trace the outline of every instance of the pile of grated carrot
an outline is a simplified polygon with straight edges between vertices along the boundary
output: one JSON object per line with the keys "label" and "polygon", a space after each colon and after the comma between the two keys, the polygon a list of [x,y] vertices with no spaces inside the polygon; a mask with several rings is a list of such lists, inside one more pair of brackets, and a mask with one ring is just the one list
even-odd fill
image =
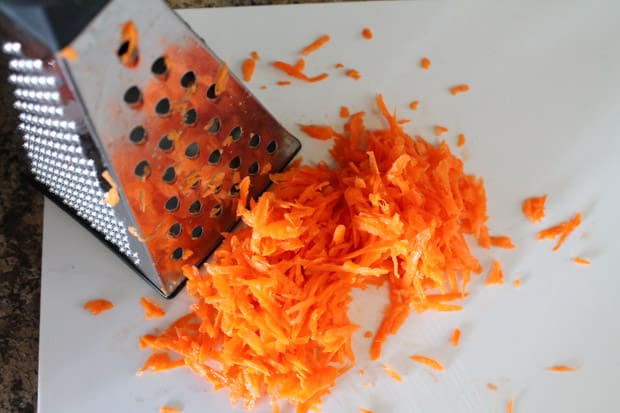
{"label": "pile of grated carrot", "polygon": [[[154,351],[140,372],[163,370],[183,364],[214,385],[215,389],[228,388],[233,403],[242,402],[245,408],[251,409],[260,398],[272,399],[274,411],[278,410],[278,400],[286,399],[301,413],[318,407],[339,376],[355,365],[350,337],[360,327],[350,321],[348,311],[352,289],[387,283],[390,301],[371,347],[372,359],[380,358],[382,346],[391,334],[395,334],[412,311],[453,311],[461,308],[447,302],[464,297],[472,273],[481,273],[481,265],[471,253],[465,236],[488,234],[485,187],[481,178],[465,173],[462,161],[452,154],[447,144],[433,145],[420,137],[412,138],[405,133],[395,116],[390,113],[379,94],[377,101],[386,125],[383,129],[366,129],[363,112],[352,114],[342,132],[316,125],[323,139],[333,139],[332,156],[336,166],[320,163],[315,166],[303,166],[297,163],[283,173],[271,175],[274,186],[257,200],[248,199],[249,179],[242,180],[237,213],[246,226],[238,231],[228,235],[211,262],[200,268],[186,266],[187,291],[195,300],[190,313],[175,322],[161,334],[142,336],[140,344]],[[418,356],[418,362],[432,363]]]}

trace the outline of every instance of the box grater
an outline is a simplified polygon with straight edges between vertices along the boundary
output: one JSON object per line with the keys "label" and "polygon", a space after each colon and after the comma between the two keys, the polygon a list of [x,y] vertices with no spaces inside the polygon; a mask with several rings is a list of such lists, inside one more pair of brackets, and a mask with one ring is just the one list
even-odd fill
{"label": "box grater", "polygon": [[270,183],[268,174],[283,169],[301,147],[299,141],[285,130],[248,90],[228,71],[226,66],[165,3],[159,0],[46,0],[34,1],[0,1],[1,27],[6,39],[2,51],[9,56],[10,80],[15,86],[15,103],[33,175],[42,191],[88,228],[165,297],[171,297],[183,286],[182,265],[202,263],[220,243],[222,232],[230,231],[237,221],[235,213],[239,181],[248,175],[251,180],[251,196],[258,196]]}

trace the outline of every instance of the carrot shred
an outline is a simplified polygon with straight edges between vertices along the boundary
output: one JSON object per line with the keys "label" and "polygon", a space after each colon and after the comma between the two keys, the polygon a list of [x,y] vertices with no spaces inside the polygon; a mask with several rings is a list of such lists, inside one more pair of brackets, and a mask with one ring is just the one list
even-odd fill
{"label": "carrot shred", "polygon": [[591,261],[587,259],[580,257],[574,257],[572,260],[573,263],[581,265],[591,265]]}
{"label": "carrot shred", "polygon": [[137,377],[138,376],[142,375],[146,372],[155,372],[168,370],[179,367],[185,365],[183,359],[173,360],[170,357],[168,353],[162,352],[155,352],[146,360],[141,369],[136,372]]}
{"label": "carrot shred", "polygon": [[114,307],[113,303],[108,300],[104,299],[96,299],[86,302],[83,306],[83,308],[88,311],[93,315],[98,315],[103,312],[110,310]]}
{"label": "carrot shred", "polygon": [[553,365],[555,366],[548,367],[547,370],[553,372],[574,372],[578,370],[576,368],[564,365]]}
{"label": "carrot shred", "polygon": [[314,77],[310,77],[303,73],[300,62],[304,62],[302,58],[295,66],[281,61],[276,61],[272,63],[274,67],[282,71],[290,76],[309,82],[317,82],[323,80],[329,76],[327,73],[322,73]]}
{"label": "carrot shred", "polygon": [[542,196],[532,197],[527,199],[523,201],[522,206],[522,211],[525,217],[530,221],[535,223],[540,221],[545,215],[545,203],[547,199],[547,194]]}
{"label": "carrot shred", "polygon": [[394,380],[398,382],[402,382],[402,377],[395,371],[389,366],[386,364],[384,363],[380,365],[388,375]]}
{"label": "carrot shred", "polygon": [[359,413],[374,413],[374,411],[367,409],[363,408],[359,408]]}
{"label": "carrot shred", "polygon": [[227,64],[224,61],[220,66],[216,74],[215,81],[215,93],[218,97],[225,90],[229,77],[229,72]]}
{"label": "carrot shred", "polygon": [[435,136],[439,137],[440,136],[445,133],[448,132],[448,128],[445,127],[440,125],[436,125],[434,129],[435,133]]}
{"label": "carrot shred", "polygon": [[521,286],[521,280],[519,279],[517,279],[513,281],[513,284],[515,288],[520,288]]}
{"label": "carrot shred", "polygon": [[105,195],[104,202],[113,207],[117,205],[120,200],[120,198],[117,185],[107,170],[104,170],[101,174],[103,179],[109,184],[111,188]]}
{"label": "carrot shred", "polygon": [[164,406],[160,407],[160,413],[181,413],[182,411],[181,409],[173,407],[167,406]]}
{"label": "carrot shred", "polygon": [[513,244],[511,239],[507,236],[490,236],[489,239],[491,246],[498,247],[496,248],[513,249],[517,247]]}
{"label": "carrot shred", "polygon": [[362,30],[362,34],[365,39],[369,39],[368,40],[373,38],[373,34],[370,28],[365,28]]}
{"label": "carrot shred", "polygon": [[300,125],[301,130],[306,134],[311,137],[320,140],[328,140],[334,136],[335,132],[332,127],[328,126],[316,125]]}
{"label": "carrot shred", "polygon": [[249,82],[252,80],[254,73],[256,65],[256,60],[252,58],[245,59],[242,65],[242,71],[243,79],[245,82]]}
{"label": "carrot shred", "polygon": [[336,63],[334,67],[337,69],[341,69],[345,67],[344,64],[340,63]]}
{"label": "carrot shred", "polygon": [[76,50],[71,46],[70,45],[65,47],[59,52],[59,53],[61,57],[62,57],[66,60],[72,62],[74,62],[78,60],[78,54]]}
{"label": "carrot shred", "polygon": [[503,273],[500,262],[498,260],[494,260],[485,282],[486,285],[500,285],[504,283]]}
{"label": "carrot shred", "polygon": [[426,70],[430,68],[431,64],[431,62],[429,58],[423,57],[420,62],[420,64],[421,68]]}
{"label": "carrot shred", "polygon": [[159,318],[164,316],[165,312],[160,306],[153,301],[143,296],[140,300],[140,304],[145,312],[145,318],[148,320],[152,318]]}
{"label": "carrot shred", "polygon": [[286,86],[291,84],[291,82],[289,81],[279,81],[278,80],[277,85],[282,86]]}
{"label": "carrot shred", "polygon": [[350,112],[348,107],[346,106],[341,106],[339,114],[341,118],[347,118],[350,116]]}
{"label": "carrot shred", "polygon": [[303,49],[302,49],[301,53],[304,57],[316,51],[322,47],[327,43],[330,41],[330,36],[326,34],[325,34]]}
{"label": "carrot shred", "polygon": [[365,338],[371,338],[373,334],[371,331],[366,331],[363,336]]}
{"label": "carrot shred", "polygon": [[462,84],[455,86],[450,89],[450,93],[453,95],[457,95],[457,94],[466,92],[470,90],[470,89],[469,85],[465,84]]}
{"label": "carrot shred", "polygon": [[419,105],[419,101],[417,100],[415,100],[409,103],[409,108],[412,110],[417,110],[417,109]]}
{"label": "carrot shred", "polygon": [[507,404],[507,413],[513,413],[514,403],[513,399],[510,399]]}
{"label": "carrot shred", "polygon": [[415,362],[422,364],[434,370],[439,371],[444,371],[445,369],[443,365],[438,361],[434,359],[425,356],[419,355],[412,355],[414,356],[410,356],[410,359]]}
{"label": "carrot shred", "polygon": [[346,71],[346,76],[347,76],[356,80],[358,80],[361,78],[361,74],[357,70],[353,69],[350,69]]}
{"label": "carrot shred", "polygon": [[457,145],[458,147],[462,147],[465,145],[466,141],[466,136],[463,134],[459,134],[457,138]]}
{"label": "carrot shred", "polygon": [[455,347],[459,345],[461,335],[461,331],[459,328],[455,328],[451,337],[450,344]]}
{"label": "carrot shred", "polygon": [[553,247],[553,251],[557,251],[563,244],[567,238],[581,223],[582,218],[580,213],[578,212],[569,220],[561,223],[557,225],[546,229],[541,231],[537,235],[537,240],[548,239],[557,239],[556,245]]}
{"label": "carrot shred", "polygon": [[487,383],[486,387],[490,390],[493,391],[497,391],[498,389],[499,388],[495,385],[491,383]]}

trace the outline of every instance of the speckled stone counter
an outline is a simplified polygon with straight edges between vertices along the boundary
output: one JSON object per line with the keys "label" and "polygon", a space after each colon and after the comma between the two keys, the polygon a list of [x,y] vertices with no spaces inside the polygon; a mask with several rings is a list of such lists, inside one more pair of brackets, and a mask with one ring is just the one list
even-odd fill
{"label": "speckled stone counter", "polygon": [[[39,317],[40,278],[41,270],[41,244],[43,209],[43,198],[27,182],[28,162],[21,148],[21,138],[17,132],[17,121],[12,109],[11,88],[6,81],[0,83],[0,367],[0,412],[36,412]],[[308,2],[303,0],[167,0],[175,8],[236,6],[253,5],[299,3]],[[0,79],[7,79],[6,60],[0,59]],[[320,2],[333,0],[314,0]]]}

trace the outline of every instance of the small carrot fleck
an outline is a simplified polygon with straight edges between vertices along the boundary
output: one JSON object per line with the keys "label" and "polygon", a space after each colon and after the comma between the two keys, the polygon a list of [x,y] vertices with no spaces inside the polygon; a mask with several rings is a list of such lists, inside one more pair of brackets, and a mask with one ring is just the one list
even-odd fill
{"label": "small carrot fleck", "polygon": [[344,67],[344,65],[342,63],[338,63],[333,66],[337,69],[345,68]]}
{"label": "small carrot fleck", "polygon": [[563,365],[553,365],[555,366],[548,367],[547,370],[553,372],[573,372],[577,371],[577,369],[569,366]]}
{"label": "small carrot fleck", "polygon": [[420,64],[421,68],[426,70],[430,68],[431,64],[431,62],[429,58],[423,57],[420,62]]}
{"label": "small carrot fleck", "polygon": [[445,127],[440,125],[436,125],[434,129],[435,133],[435,136],[439,137],[440,136],[445,133],[448,132],[448,128]]}
{"label": "small carrot fleck", "polygon": [[373,34],[371,30],[369,28],[365,28],[362,30],[362,34],[365,39],[369,39],[368,40],[373,38]]}
{"label": "small carrot fleck", "polygon": [[493,391],[497,391],[498,389],[499,388],[495,385],[491,383],[487,383],[486,387],[490,390]]}
{"label": "small carrot fleck", "polygon": [[181,409],[173,407],[166,406],[162,406],[160,409],[160,413],[181,413],[182,411]]}
{"label": "small carrot fleck", "polygon": [[385,364],[381,364],[382,367],[391,378],[398,382],[402,382],[402,377],[396,372],[387,365]]}
{"label": "small carrot fleck", "polygon": [[364,334],[364,338],[371,338],[373,334],[372,333],[371,331],[366,331]]}
{"label": "small carrot fleck", "polygon": [[510,399],[507,404],[507,413],[513,413],[514,403],[513,399]]}
{"label": "small carrot fleck", "polygon": [[311,137],[320,140],[328,140],[334,135],[335,131],[330,126],[316,125],[300,125],[301,130],[306,134]]}
{"label": "small carrot fleck", "polygon": [[229,72],[227,64],[224,61],[220,66],[216,74],[215,81],[215,92],[218,97],[221,93],[225,90],[229,77]]}
{"label": "small carrot fleck", "polygon": [[374,411],[363,408],[360,407],[359,409],[359,413],[374,413]]}
{"label": "small carrot fleck", "polygon": [[289,81],[279,81],[278,80],[277,85],[282,86],[286,86],[291,84],[291,82]]}
{"label": "small carrot fleck", "polygon": [[254,74],[256,63],[255,59],[249,58],[243,62],[242,68],[243,80],[246,82],[250,82],[252,79]]}
{"label": "small carrot fleck", "polygon": [[409,357],[412,361],[425,365],[430,368],[437,371],[444,371],[445,369],[443,365],[438,361],[434,359],[425,356],[419,355],[414,355]]}
{"label": "small carrot fleck", "polygon": [[517,279],[513,281],[513,284],[515,288],[520,288],[521,286],[521,280],[519,279]]}
{"label": "small carrot fleck", "polygon": [[417,110],[419,103],[419,101],[417,100],[415,100],[411,102],[410,101],[409,108],[412,110]]}
{"label": "small carrot fleck", "polygon": [[365,374],[365,370],[364,369],[360,369],[359,371],[359,375],[362,376],[366,375]]}
{"label": "small carrot fleck", "polygon": [[459,134],[457,140],[457,145],[458,147],[462,147],[465,145],[466,141],[466,136],[463,134]]}
{"label": "small carrot fleck", "polygon": [[451,345],[456,347],[459,344],[461,335],[461,331],[459,328],[455,328],[453,331],[453,333],[450,341]]}
{"label": "small carrot fleck", "polygon": [[251,58],[255,60],[260,60],[260,56],[259,55],[256,51],[252,51],[251,54]]}
{"label": "small carrot fleck", "polygon": [[573,263],[581,265],[590,265],[591,263],[591,261],[587,259],[580,257],[574,257],[572,260]]}
{"label": "small carrot fleck", "polygon": [[350,116],[350,112],[348,107],[346,106],[341,106],[339,115],[340,115],[341,118],[347,118]]}
{"label": "small carrot fleck", "polygon": [[269,88],[265,85],[261,85],[260,88],[262,90],[266,90]]}
{"label": "small carrot fleck", "polygon": [[561,223],[557,225],[546,229],[541,231],[537,235],[537,240],[546,239],[553,239],[558,238],[556,244],[552,250],[557,251],[561,246],[570,234],[581,224],[581,213],[577,212],[570,220]]}
{"label": "small carrot fleck", "polygon": [[272,66],[282,71],[290,76],[309,82],[317,82],[321,81],[325,79],[329,76],[327,73],[322,73],[314,77],[310,77],[302,72],[304,64],[301,58],[295,65],[291,65],[285,62],[279,61],[273,61]]}
{"label": "small carrot fleck", "polygon": [[359,80],[361,77],[360,72],[354,69],[350,69],[346,71],[346,76],[350,77],[356,80]]}
{"label": "small carrot fleck", "polygon": [[103,312],[111,309],[114,307],[113,303],[107,300],[103,299],[94,299],[96,300],[91,300],[87,302],[83,305],[83,308],[88,311],[93,315],[98,315]]}
{"label": "small carrot fleck", "polygon": [[68,61],[73,62],[77,61],[78,57],[77,51],[71,46],[68,46],[64,48],[59,53],[61,57]]}
{"label": "small carrot fleck", "polygon": [[367,382],[365,383],[364,384],[363,382],[362,387],[368,388],[372,387],[372,384]]}
{"label": "small carrot fleck", "polygon": [[496,284],[499,285],[504,284],[503,273],[500,262],[498,260],[494,260],[491,269],[488,274],[487,278],[485,282],[486,285],[492,285]]}
{"label": "small carrot fleck", "polygon": [[466,92],[470,90],[470,89],[469,85],[465,84],[462,84],[455,86],[450,89],[450,93],[453,95],[457,95],[457,94]]}
{"label": "small carrot fleck", "polygon": [[516,247],[508,236],[490,236],[489,240],[491,245],[498,248],[511,249],[517,248]]}
{"label": "small carrot fleck", "polygon": [[140,303],[143,308],[145,312],[145,317],[147,320],[153,318],[159,318],[164,316],[165,314],[164,310],[157,304],[153,301],[145,297],[140,298]]}
{"label": "small carrot fleck", "polygon": [[522,207],[522,211],[525,217],[532,222],[536,223],[540,221],[545,215],[545,203],[547,199],[547,194],[542,196],[532,197],[527,199],[523,201]]}
{"label": "small carrot fleck", "polygon": [[314,52],[330,41],[330,36],[326,34],[325,34],[303,49],[301,52],[302,55],[306,56]]}

